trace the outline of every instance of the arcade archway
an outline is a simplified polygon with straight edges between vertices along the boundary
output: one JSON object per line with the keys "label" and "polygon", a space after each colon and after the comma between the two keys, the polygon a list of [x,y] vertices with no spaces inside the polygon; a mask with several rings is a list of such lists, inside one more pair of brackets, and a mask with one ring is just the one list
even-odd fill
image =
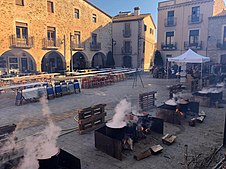
{"label": "arcade archway", "polygon": [[95,54],[92,59],[92,67],[97,68],[104,68],[106,65],[106,56],[101,52],[99,52]]}
{"label": "arcade archway", "polygon": [[41,68],[43,72],[53,73],[60,72],[64,72],[66,67],[66,64],[64,56],[60,54],[61,53],[55,51],[51,51],[51,52],[46,53],[43,58],[42,61],[42,63]]}
{"label": "arcade archway", "polygon": [[33,72],[36,70],[36,63],[32,55],[25,51],[21,49],[15,49],[7,51],[1,55],[0,64],[0,68],[2,68],[6,69],[6,72],[24,73],[28,73]]}
{"label": "arcade archway", "polygon": [[124,56],[123,59],[123,67],[130,68],[132,67],[132,57],[130,56]]}
{"label": "arcade archway", "polygon": [[74,71],[76,69],[84,69],[88,68],[88,60],[85,54],[81,52],[76,52],[73,56],[73,67]]}

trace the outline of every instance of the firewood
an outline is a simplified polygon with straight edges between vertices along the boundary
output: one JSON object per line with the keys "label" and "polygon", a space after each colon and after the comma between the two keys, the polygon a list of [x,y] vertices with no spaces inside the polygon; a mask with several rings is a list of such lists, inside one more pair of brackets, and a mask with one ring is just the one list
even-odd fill
{"label": "firewood", "polygon": [[146,150],[135,155],[134,154],[134,158],[138,161],[148,157],[152,155],[151,150],[149,149],[147,150]]}
{"label": "firewood", "polygon": [[174,140],[175,142],[176,136],[168,134],[167,134],[163,137],[162,138],[162,142],[167,145],[169,145],[173,144]]}
{"label": "firewood", "polygon": [[152,152],[152,154],[156,154],[160,153],[163,149],[164,148],[160,145],[155,145],[150,148]]}

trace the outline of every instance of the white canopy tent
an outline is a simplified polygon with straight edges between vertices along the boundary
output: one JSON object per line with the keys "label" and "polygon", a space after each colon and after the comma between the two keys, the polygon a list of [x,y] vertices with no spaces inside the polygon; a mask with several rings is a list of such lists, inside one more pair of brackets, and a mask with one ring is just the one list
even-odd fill
{"label": "white canopy tent", "polygon": [[170,58],[168,58],[168,61],[171,62],[188,63],[202,63],[209,62],[210,60],[210,58],[208,57],[203,56],[198,54],[193,51],[193,50],[190,49],[183,54],[176,57]]}
{"label": "white canopy tent", "polygon": [[[210,62],[210,58],[208,57],[203,56],[198,54],[193,51],[193,50],[190,49],[188,50],[183,54],[176,57],[170,58],[168,58],[169,63],[170,62],[183,63],[187,64],[185,63],[201,63],[201,79],[202,77],[202,71],[203,63],[208,62]],[[168,65],[167,67],[167,72],[168,70]]]}

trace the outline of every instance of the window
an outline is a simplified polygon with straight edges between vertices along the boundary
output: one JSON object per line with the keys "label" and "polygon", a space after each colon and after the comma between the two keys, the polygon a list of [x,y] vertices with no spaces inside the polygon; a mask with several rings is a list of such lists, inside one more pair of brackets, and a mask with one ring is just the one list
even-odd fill
{"label": "window", "polygon": [[192,12],[191,21],[194,22],[198,22],[200,19],[200,7],[198,6],[194,7],[192,7]]}
{"label": "window", "polygon": [[53,2],[49,1],[47,1],[47,11],[50,13],[54,13],[54,6]]}
{"label": "window", "polygon": [[53,27],[47,27],[47,34],[48,46],[56,46],[56,29]]}
{"label": "window", "polygon": [[10,57],[9,60],[9,68],[12,69],[18,69],[19,65],[18,67],[18,58],[14,58]]}
{"label": "window", "polygon": [[199,30],[190,30],[189,35],[189,44],[194,45],[198,45],[199,37]]}
{"label": "window", "polygon": [[74,34],[74,42],[79,45],[81,42],[81,35],[80,31],[75,31]]}
{"label": "window", "polygon": [[95,24],[97,20],[96,14],[93,14],[92,16],[92,20]]}
{"label": "window", "polygon": [[79,9],[74,9],[74,17],[78,19],[79,19],[80,15],[79,14]]}
{"label": "window", "polygon": [[166,32],[166,46],[168,44],[172,44],[174,41],[174,32]]}
{"label": "window", "polygon": [[167,25],[174,25],[174,11],[168,11],[167,16]]}
{"label": "window", "polygon": [[16,5],[24,6],[24,0],[16,0]]}
{"label": "window", "polygon": [[130,23],[125,23],[125,31],[128,32],[130,31]]}
{"label": "window", "polygon": [[16,22],[16,38],[21,39],[27,39],[28,35],[28,32],[27,23]]}
{"label": "window", "polygon": [[144,31],[147,31],[147,25],[144,25]]}
{"label": "window", "polygon": [[97,44],[97,34],[93,33],[92,34],[92,44]]}
{"label": "window", "polygon": [[125,53],[130,53],[131,51],[131,41],[125,41],[124,46],[125,44],[124,48],[125,46]]}
{"label": "window", "polygon": [[143,53],[145,53],[145,40],[143,43]]}
{"label": "window", "polygon": [[151,27],[150,30],[150,34],[154,34],[154,31]]}

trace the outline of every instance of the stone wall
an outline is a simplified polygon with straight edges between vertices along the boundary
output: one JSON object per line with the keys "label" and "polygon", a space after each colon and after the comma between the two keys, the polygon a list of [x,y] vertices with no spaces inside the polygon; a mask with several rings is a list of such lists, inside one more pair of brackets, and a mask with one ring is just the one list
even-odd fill
{"label": "stone wall", "polygon": [[[91,33],[94,32],[98,33],[97,41],[101,43],[102,49],[98,52],[102,52],[106,55],[111,49],[111,31],[112,33],[111,17],[105,13],[83,0],[51,0],[54,4],[54,13],[47,12],[47,0],[24,0],[24,6],[19,6],[15,4],[15,0],[0,0],[0,43],[1,41],[0,50],[0,55],[7,51],[11,49],[10,46],[9,35],[16,35],[16,22],[22,22],[28,24],[28,36],[34,36],[34,46],[29,49],[22,49],[32,55],[36,62],[37,66],[37,70],[41,71],[41,64],[43,56],[52,50],[43,50],[43,38],[47,38],[47,26],[54,27],[56,28],[56,37],[61,40],[61,45],[56,51],[62,54],[66,61],[67,67],[71,66],[70,65],[71,54],[70,53],[70,33],[74,33],[74,31],[81,31],[81,39],[85,44],[85,48],[83,52],[87,57],[89,62],[91,62],[93,55],[99,51],[90,51]],[[79,9],[80,13],[80,18],[76,19],[74,16],[74,8]],[[92,15],[96,13],[97,19],[96,24],[92,20]],[[72,55],[73,54],[77,51],[73,51]],[[63,41],[65,35],[66,39]]]}
{"label": "stone wall", "polygon": [[213,17],[209,18],[209,32],[208,49],[208,53],[207,53],[210,58],[211,56],[211,60],[216,63],[220,63],[220,61],[221,55],[225,55],[226,54],[226,50],[220,49],[221,48],[217,47],[217,43],[218,43],[222,44],[223,40],[223,34],[224,28],[226,25],[226,16],[215,16],[217,17]]}

